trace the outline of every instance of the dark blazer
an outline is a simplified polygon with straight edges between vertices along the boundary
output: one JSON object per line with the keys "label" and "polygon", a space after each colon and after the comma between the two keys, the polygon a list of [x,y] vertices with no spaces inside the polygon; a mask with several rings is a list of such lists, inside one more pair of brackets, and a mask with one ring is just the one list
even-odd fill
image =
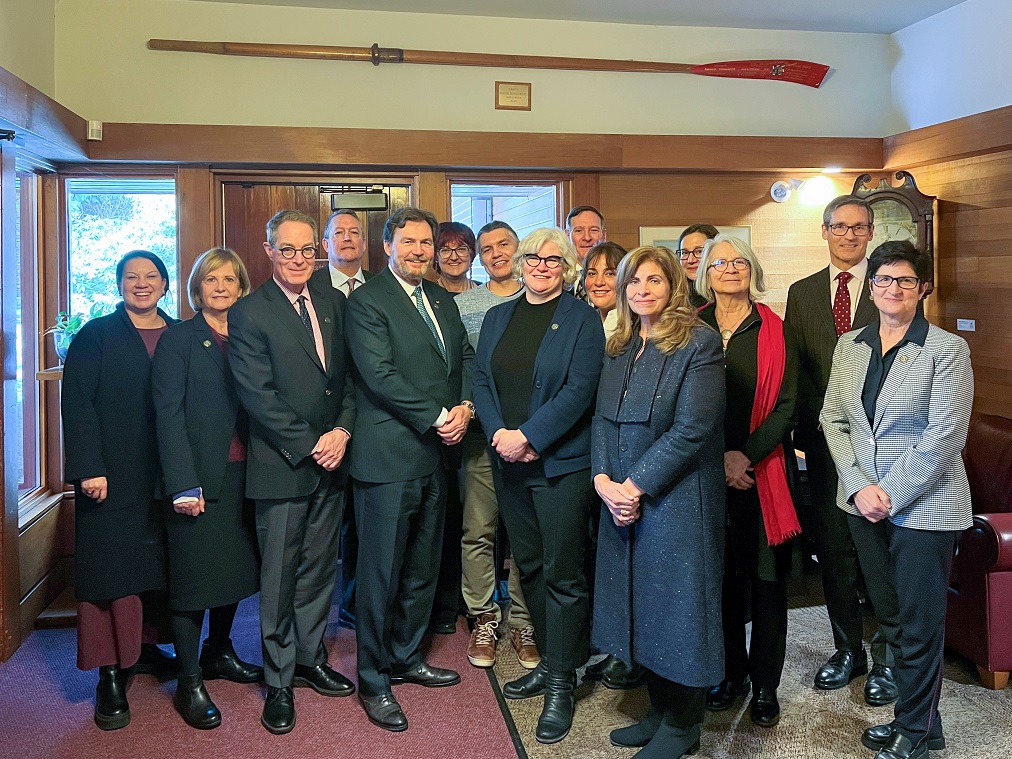
{"label": "dark blazer", "polygon": [[[328,265],[315,271],[312,275],[310,281],[314,282],[321,286],[325,284],[335,290],[330,274],[329,263]],[[374,277],[378,273],[362,269],[364,280],[367,282]]]}
{"label": "dark blazer", "polygon": [[[109,600],[165,586],[163,535],[157,501],[162,491],[151,387],[151,362],[142,339],[120,302],[112,314],[90,320],[71,342],[64,368],[61,399],[65,447],[65,480],[75,488],[76,560],[76,590],[79,601]],[[101,504],[83,494],[80,487],[81,479],[106,476],[109,484],[108,497]],[[176,321],[158,310],[168,325]]]}
{"label": "dark blazer", "polygon": [[725,487],[723,461],[724,372],[720,338],[710,327],[697,326],[688,345],[667,355],[648,343],[632,374],[635,345],[616,357],[605,357],[593,425],[593,475],[603,473],[618,483],[630,478],[646,493],[641,499],[641,517],[633,527],[617,527],[602,503],[597,555],[593,634],[593,645],[626,661],[634,660],[665,678],[690,686],[707,687],[723,679],[724,657],[720,611],[725,529]]}
{"label": "dark blazer", "polygon": [[166,494],[171,496],[199,486],[206,500],[214,500],[218,497],[232,439],[241,407],[230,367],[202,314],[198,312],[192,319],[174,325],[160,339],[153,362],[152,379],[154,401],[157,413],[157,434]]}
{"label": "dark blazer", "polygon": [[[601,318],[596,310],[564,291],[560,296],[551,327],[541,341],[535,362],[529,405],[529,419],[519,427],[543,462],[546,476],[554,477],[590,467],[590,421],[604,354],[605,339]],[[508,326],[520,299],[494,306],[487,313],[479,336],[472,393],[478,416],[487,437],[490,441],[495,432],[504,427],[499,396],[492,373],[492,355]]]}
{"label": "dark blazer", "polygon": [[308,285],[322,334],[327,366],[321,365],[313,341],[292,304],[273,278],[229,309],[230,362],[239,399],[251,418],[247,468],[247,496],[256,499],[288,499],[305,497],[317,490],[323,470],[310,456],[321,435],[339,426],[351,433],[355,424],[355,400],[350,365],[344,342],[346,301],[343,295],[312,280]]}
{"label": "dark blazer", "polygon": [[432,307],[444,339],[447,361],[442,360],[435,338],[392,271],[387,268],[355,290],[349,300],[347,339],[355,370],[359,428],[351,454],[351,476],[360,482],[385,483],[405,481],[427,476],[441,464],[452,469],[460,466],[460,446],[445,446],[432,426],[443,408],[450,409],[469,397],[473,352],[451,294],[426,279],[421,284]]}
{"label": "dark blazer", "polygon": [[[806,452],[811,442],[822,445],[823,438],[819,430],[819,417],[828,384],[837,339],[830,295],[830,271],[829,266],[791,285],[789,289],[784,324],[791,334],[798,360],[798,396],[797,409],[798,421],[795,433],[795,445]],[[866,280],[863,284],[859,301],[852,324],[853,329],[863,328],[876,317],[876,310],[869,296],[869,286]]]}

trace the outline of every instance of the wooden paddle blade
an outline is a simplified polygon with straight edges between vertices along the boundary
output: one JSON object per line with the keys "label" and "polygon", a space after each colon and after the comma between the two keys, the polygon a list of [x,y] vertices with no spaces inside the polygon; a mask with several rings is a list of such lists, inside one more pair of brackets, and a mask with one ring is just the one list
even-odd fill
{"label": "wooden paddle blade", "polygon": [[691,66],[690,73],[701,75],[732,78],[782,81],[800,84],[815,88],[820,87],[829,71],[829,66],[808,61],[788,59],[771,59],[769,60],[744,60],[720,62]]}

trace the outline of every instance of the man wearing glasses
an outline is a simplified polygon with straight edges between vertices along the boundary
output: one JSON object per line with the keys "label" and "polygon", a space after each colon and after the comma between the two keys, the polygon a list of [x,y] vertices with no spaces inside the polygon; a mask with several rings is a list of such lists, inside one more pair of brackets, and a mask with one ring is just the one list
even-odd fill
{"label": "man wearing glasses", "polygon": [[260,616],[267,695],[261,722],[273,734],[289,733],[295,725],[293,686],[309,687],[324,696],[349,696],[356,690],[349,680],[329,667],[323,642],[336,576],[338,553],[338,526],[342,519],[344,480],[340,470],[355,419],[355,398],[345,344],[345,297],[328,285],[310,281],[317,252],[316,220],[298,210],[279,211],[267,224],[264,248],[272,264],[272,278],[229,310],[229,360],[239,398],[250,418],[246,494],[255,501],[257,534],[262,558]]}
{"label": "man wearing glasses", "polygon": [[[869,297],[867,247],[874,233],[874,214],[868,203],[859,197],[846,195],[830,201],[823,214],[822,237],[828,244],[830,261],[827,267],[793,284],[789,289],[785,319],[799,353],[798,423],[793,441],[805,453],[812,508],[799,511],[805,533],[812,538],[822,574],[824,593],[837,652],[816,673],[815,687],[826,690],[841,688],[868,671],[868,659],[863,647],[863,628],[859,592],[863,584],[857,555],[844,512],[836,507],[838,476],[819,423],[837,340],[845,332],[864,327],[875,318],[875,309]],[[880,629],[872,640],[873,667],[865,683],[864,698],[870,706],[885,706],[898,697],[891,656]]]}

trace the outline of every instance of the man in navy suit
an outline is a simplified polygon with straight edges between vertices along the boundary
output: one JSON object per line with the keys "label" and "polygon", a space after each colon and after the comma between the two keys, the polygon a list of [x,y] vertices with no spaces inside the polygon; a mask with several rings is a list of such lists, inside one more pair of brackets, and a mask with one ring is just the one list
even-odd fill
{"label": "man in navy suit", "polygon": [[359,558],[356,569],[359,696],[369,719],[384,730],[406,730],[408,722],[390,687],[409,682],[431,688],[458,684],[460,674],[428,665],[420,649],[433,604],[441,551],[448,470],[459,469],[461,457],[459,444],[474,413],[469,399],[473,351],[451,294],[424,278],[432,262],[438,225],[432,213],[411,207],[398,210],[385,223],[383,238],[389,266],[355,291],[349,301],[347,340],[355,368],[359,433],[350,455],[359,538]]}
{"label": "man in navy suit", "polygon": [[286,210],[278,213],[267,223],[265,251],[272,263],[273,277],[229,310],[230,361],[239,397],[251,418],[246,493],[255,501],[257,534],[262,558],[260,615],[267,696],[262,717],[264,728],[277,735],[291,731],[296,721],[292,685],[309,687],[326,696],[349,696],[355,691],[351,682],[328,666],[323,640],[336,578],[338,531],[343,507],[344,471],[339,471],[354,423],[355,401],[344,339],[345,303],[344,295],[310,281],[317,249],[316,221],[300,211]]}

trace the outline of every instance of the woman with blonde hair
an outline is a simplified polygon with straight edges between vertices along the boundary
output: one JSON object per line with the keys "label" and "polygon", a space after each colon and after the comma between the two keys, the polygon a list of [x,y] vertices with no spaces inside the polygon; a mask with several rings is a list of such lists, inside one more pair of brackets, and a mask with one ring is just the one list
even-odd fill
{"label": "woman with blonde hair", "polygon": [[687,279],[674,254],[665,247],[634,248],[619,266],[616,280],[618,327],[608,341],[593,423],[592,474],[601,506],[592,643],[601,650],[646,669],[650,711],[641,722],[611,732],[613,745],[644,748],[636,755],[644,759],[674,758],[698,751],[707,689],[724,676],[719,604],[724,545],[724,483],[720,429],[724,410],[724,377],[719,337],[699,320],[690,301]]}
{"label": "woman with blonde hair", "polygon": [[503,691],[508,698],[527,698],[545,693],[544,706],[536,728],[536,739],[545,744],[562,740],[571,728],[574,709],[575,670],[588,659],[589,596],[584,561],[587,540],[586,515],[593,494],[590,479],[591,415],[604,349],[603,322],[595,310],[565,290],[578,276],[578,261],[571,240],[558,229],[538,229],[523,238],[513,258],[515,272],[524,280],[524,295],[490,309],[482,324],[474,365],[472,397],[492,453],[493,481],[531,618],[541,661],[529,674],[504,686]]}
{"label": "woman with blonde hair", "polygon": [[[201,730],[219,726],[222,717],[207,692],[202,680],[224,679],[249,684],[262,679],[262,669],[238,659],[229,637],[239,601],[257,592],[259,583],[259,560],[252,517],[244,497],[248,418],[240,406],[228,361],[228,310],[251,289],[244,262],[230,249],[212,248],[197,258],[188,281],[189,300],[196,313],[192,319],[173,325],[160,341],[153,360],[152,378],[160,456],[167,495],[164,516],[166,527],[170,606],[180,673],[174,703],[186,723]],[[209,610],[209,635],[198,658],[201,631],[205,610]]]}
{"label": "woman with blonde hair", "polygon": [[[727,408],[724,418],[724,472],[727,489],[727,546],[723,588],[724,680],[707,694],[707,707],[715,712],[730,709],[751,689],[750,719],[761,727],[773,727],[781,717],[777,693],[786,654],[787,616],[787,580],[791,559],[791,539],[801,532],[787,478],[793,451],[788,435],[794,424],[797,376],[795,353],[788,348],[782,319],[758,300],[766,290],[761,264],[748,244],[734,237],[719,235],[706,244],[695,284],[698,292],[712,302],[700,311],[700,317],[719,332],[725,352]],[[752,610],[751,643],[746,647],[746,623],[749,596]]]}

